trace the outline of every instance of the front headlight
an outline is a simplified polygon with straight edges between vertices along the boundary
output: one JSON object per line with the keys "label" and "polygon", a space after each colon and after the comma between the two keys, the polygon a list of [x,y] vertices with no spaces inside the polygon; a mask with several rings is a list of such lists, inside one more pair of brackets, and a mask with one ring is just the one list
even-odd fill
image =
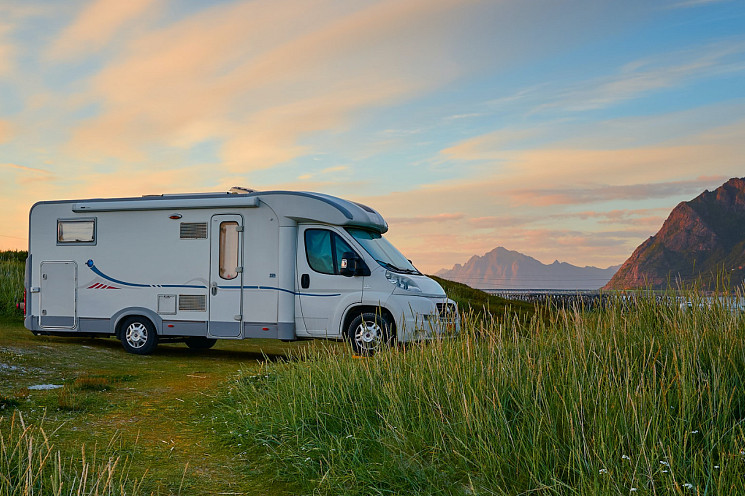
{"label": "front headlight", "polygon": [[408,291],[421,293],[422,291],[420,287],[416,283],[413,279],[404,275],[400,274],[393,273],[389,271],[386,271],[385,276],[388,280],[390,282],[395,285],[399,288]]}

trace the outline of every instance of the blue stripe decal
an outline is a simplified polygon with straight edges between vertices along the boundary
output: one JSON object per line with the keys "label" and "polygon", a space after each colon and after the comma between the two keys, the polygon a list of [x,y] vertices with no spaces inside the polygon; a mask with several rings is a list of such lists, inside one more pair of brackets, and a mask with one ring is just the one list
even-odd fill
{"label": "blue stripe decal", "polygon": [[[86,262],[86,265],[96,274],[105,279],[118,284],[126,286],[148,288],[148,287],[177,288],[207,289],[207,287],[202,285],[174,285],[170,284],[158,285],[152,285],[132,283],[126,282],[112,278],[99,270],[91,259]],[[242,286],[243,289],[273,290],[285,292],[296,295],[303,296],[326,297],[334,297],[342,295],[340,294],[322,294],[302,293],[276,287],[262,286]],[[222,289],[240,289],[241,286],[217,286]]]}
{"label": "blue stripe decal", "polygon": [[98,269],[95,265],[92,259],[91,259],[86,262],[87,266],[96,274],[105,279],[118,284],[126,286],[135,287],[145,287],[143,288],[152,287],[175,288],[184,288],[207,289],[206,286],[200,285],[152,285],[132,283],[126,282],[119,280],[113,278],[105,274]]}
{"label": "blue stripe decal", "polygon": [[[276,287],[262,286],[242,286],[243,290],[244,289],[267,290],[271,290],[284,292],[300,296],[327,297],[332,297],[341,296],[341,293],[331,294],[323,294],[303,293]],[[241,286],[218,286],[218,288],[223,289],[240,289]]]}

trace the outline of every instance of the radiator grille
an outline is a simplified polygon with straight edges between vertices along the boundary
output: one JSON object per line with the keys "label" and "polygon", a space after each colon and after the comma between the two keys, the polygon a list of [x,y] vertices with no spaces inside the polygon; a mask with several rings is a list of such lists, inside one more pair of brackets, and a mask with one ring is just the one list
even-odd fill
{"label": "radiator grille", "polygon": [[206,311],[206,295],[179,295],[179,311]]}
{"label": "radiator grille", "polygon": [[437,308],[441,322],[448,324],[454,324],[456,321],[458,316],[457,312],[457,308],[454,304],[450,303],[437,303]]}
{"label": "radiator grille", "polygon": [[180,223],[180,239],[207,239],[207,223]]}

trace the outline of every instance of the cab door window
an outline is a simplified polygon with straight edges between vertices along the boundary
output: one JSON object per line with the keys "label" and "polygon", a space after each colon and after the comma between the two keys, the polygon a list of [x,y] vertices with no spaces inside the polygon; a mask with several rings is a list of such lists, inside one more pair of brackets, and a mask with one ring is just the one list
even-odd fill
{"label": "cab door window", "polygon": [[347,242],[342,239],[337,233],[323,229],[309,229],[305,231],[305,241],[306,255],[309,265],[314,271],[325,274],[334,275],[340,275],[341,260],[345,252],[354,252]]}

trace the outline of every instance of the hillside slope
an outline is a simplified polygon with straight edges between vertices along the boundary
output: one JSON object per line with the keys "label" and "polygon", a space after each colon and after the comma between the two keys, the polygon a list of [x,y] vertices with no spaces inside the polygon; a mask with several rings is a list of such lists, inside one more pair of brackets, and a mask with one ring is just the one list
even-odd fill
{"label": "hillside slope", "polygon": [[707,288],[713,288],[717,283],[717,279],[723,275],[733,284],[741,284],[745,275],[745,189],[745,179],[733,178],[713,191],[705,191],[692,200],[678,204],[670,214],[657,234],[643,242],[606,285],[604,289],[629,289],[646,287],[662,289],[670,285],[687,285],[697,281]]}

